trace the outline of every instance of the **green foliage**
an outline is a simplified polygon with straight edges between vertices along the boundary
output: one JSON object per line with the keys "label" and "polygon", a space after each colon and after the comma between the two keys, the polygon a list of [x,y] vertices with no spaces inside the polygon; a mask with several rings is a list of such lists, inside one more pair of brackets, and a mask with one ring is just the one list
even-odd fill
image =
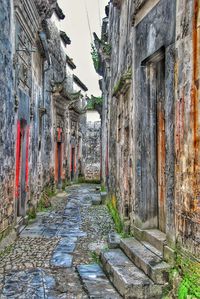
{"label": "green foliage", "polygon": [[62,185],[62,190],[65,191],[66,187],[70,186],[71,184],[71,182],[67,180],[63,180]]}
{"label": "green foliage", "polygon": [[98,179],[93,179],[91,180],[85,180],[85,183],[90,184],[100,184],[100,180]]}
{"label": "green foliage", "polygon": [[119,79],[114,87],[113,93],[113,97],[114,96],[120,91],[124,83],[124,82],[121,77],[120,80]]}
{"label": "green foliage", "polygon": [[107,204],[108,209],[112,217],[115,224],[116,231],[119,233],[123,233],[123,223],[120,217],[119,213],[117,209],[112,203],[112,201],[109,201]]}
{"label": "green foliage", "polygon": [[93,251],[89,254],[91,254],[91,258],[93,259],[94,263],[100,264],[100,258],[96,251]]}
{"label": "green foliage", "polygon": [[112,48],[110,44],[104,43],[103,44],[103,53],[104,53],[109,56],[110,55],[111,55]]}
{"label": "green foliage", "polygon": [[95,70],[98,71],[100,65],[100,61],[98,52],[94,44],[91,44],[91,54]]}
{"label": "green foliage", "polygon": [[38,204],[37,208],[37,212],[43,212],[49,210],[50,206],[50,204],[48,204],[46,200],[45,200],[43,196],[42,196],[39,201]]}
{"label": "green foliage", "polygon": [[[176,248],[176,254],[175,263],[174,267],[170,270],[169,275],[169,285],[167,290],[166,288],[165,297],[163,298],[168,299],[167,295],[171,294],[179,299],[193,299],[200,298],[200,266],[198,262],[193,260],[192,261],[190,257],[185,257],[181,251],[180,248]],[[177,279],[178,282],[181,278],[181,281],[178,286],[178,290],[174,283]]]}
{"label": "green foliage", "polygon": [[106,192],[107,191],[106,188],[105,184],[102,184],[101,187],[101,192]]}
{"label": "green foliage", "polygon": [[178,291],[178,298],[180,299],[195,298],[200,298],[200,267],[199,263],[184,258],[180,255],[177,255],[176,264],[178,268],[179,272],[182,277],[182,280],[179,286]]}
{"label": "green foliage", "polygon": [[47,195],[49,198],[55,196],[57,193],[56,189],[54,188],[56,187],[48,186],[46,187],[45,187],[44,191]]}
{"label": "green foliage", "polygon": [[186,299],[188,295],[188,289],[186,285],[182,283],[181,284],[179,287],[178,294],[178,298],[181,299]]}
{"label": "green foliage", "polygon": [[130,238],[131,236],[131,234],[123,231],[123,232],[120,233],[120,236],[123,238]]}
{"label": "green foliage", "polygon": [[85,177],[83,176],[79,176],[78,179],[78,184],[82,184],[85,183]]}
{"label": "green foliage", "polygon": [[[91,46],[91,54],[93,62],[94,67],[97,72],[98,72],[98,71],[100,67],[100,56],[96,47],[95,44],[92,43]],[[104,54],[108,56],[112,55],[111,54],[111,52],[112,48],[110,44],[103,42],[105,41],[99,40],[99,43],[103,53]]]}
{"label": "green foliage", "polygon": [[27,216],[28,214],[28,220],[32,220],[36,218],[36,211],[35,207],[31,207],[28,211]]}
{"label": "green foliage", "polygon": [[40,197],[40,199],[37,206],[37,212],[43,212],[51,209],[51,205],[50,198],[56,195],[56,190],[55,188],[50,186],[46,186],[43,191]]}
{"label": "green foliage", "polygon": [[12,230],[12,227],[10,226],[8,226],[4,231],[0,233],[0,242],[7,236],[9,235]]}
{"label": "green foliage", "polygon": [[1,258],[9,254],[13,251],[14,247],[14,244],[10,244],[12,245],[7,246],[4,250],[0,252],[0,258]]}
{"label": "green foliage", "polygon": [[105,245],[102,250],[102,252],[106,252],[110,250],[109,249],[108,245]]}
{"label": "green foliage", "polygon": [[102,106],[103,102],[103,98],[101,97],[90,96],[92,97],[88,99],[87,104],[87,110],[95,110],[95,106],[98,105]]}
{"label": "green foliage", "polygon": [[114,87],[113,92],[113,96],[116,96],[119,91],[121,90],[124,85],[126,81],[126,80],[130,80],[132,77],[132,71],[130,67],[121,77],[117,82],[115,86]]}

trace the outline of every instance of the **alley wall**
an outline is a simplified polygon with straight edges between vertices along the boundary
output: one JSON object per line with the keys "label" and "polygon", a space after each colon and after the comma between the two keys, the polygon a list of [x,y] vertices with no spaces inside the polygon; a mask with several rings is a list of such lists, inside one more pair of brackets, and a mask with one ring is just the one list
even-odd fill
{"label": "alley wall", "polygon": [[101,37],[95,36],[95,45],[99,55],[99,65],[97,72],[103,77],[100,82],[104,99],[102,121],[102,180],[107,183],[109,196],[118,208],[120,214],[125,224],[126,230],[140,236],[145,229],[157,229],[166,234],[167,246],[173,248],[179,246],[194,256],[199,257],[200,224],[199,213],[199,122],[200,118],[199,107],[199,22],[200,4],[198,0],[170,1],[166,0],[154,1],[136,1],[114,0],[109,2],[106,8],[106,16],[103,20],[102,33]]}
{"label": "alley wall", "polygon": [[[67,47],[71,42],[66,33],[60,30],[60,23],[65,17],[56,0],[35,0],[19,1],[11,0],[0,0],[0,90],[0,180],[0,240],[12,229],[23,223],[31,211],[32,215],[37,208],[39,201],[46,199],[55,192],[56,188],[64,188],[67,181],[77,180],[79,175],[79,162],[82,158],[82,135],[80,127],[80,116],[85,112],[85,95],[87,88],[74,73],[75,65],[72,58],[67,57]],[[66,70],[71,67],[70,75]]]}

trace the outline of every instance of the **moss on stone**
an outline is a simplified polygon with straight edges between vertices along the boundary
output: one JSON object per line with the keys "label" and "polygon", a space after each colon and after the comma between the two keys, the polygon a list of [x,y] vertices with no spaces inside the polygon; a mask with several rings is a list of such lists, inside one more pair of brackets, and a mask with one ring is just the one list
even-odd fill
{"label": "moss on stone", "polygon": [[104,43],[103,44],[103,48],[102,46],[103,52],[104,53],[109,56],[111,55],[112,47],[110,44]]}
{"label": "moss on stone", "polygon": [[28,220],[32,220],[36,218],[36,208],[34,207],[30,207],[32,208],[29,208],[27,215],[28,216]]}
{"label": "moss on stone", "polygon": [[4,230],[0,232],[0,242],[5,238],[8,236],[9,236],[9,235],[12,231],[13,230],[13,226],[9,225],[9,226],[4,229]]}
{"label": "moss on stone", "polygon": [[121,77],[117,82],[115,86],[114,87],[113,92],[113,96],[115,96],[120,92],[127,80],[130,80],[132,77],[132,70],[130,67]]}
{"label": "moss on stone", "polygon": [[10,244],[12,245],[7,246],[4,250],[0,252],[0,258],[1,258],[9,254],[13,251],[14,247],[14,244]]}

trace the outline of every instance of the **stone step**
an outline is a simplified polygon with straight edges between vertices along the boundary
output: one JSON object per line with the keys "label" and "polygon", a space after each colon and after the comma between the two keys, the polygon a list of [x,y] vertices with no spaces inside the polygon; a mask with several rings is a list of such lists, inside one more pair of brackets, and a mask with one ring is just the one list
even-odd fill
{"label": "stone step", "polygon": [[98,299],[102,298],[107,299],[120,299],[121,297],[110,282],[109,280],[104,273],[101,267],[97,264],[89,264],[87,265],[81,265],[77,266],[77,269],[83,283],[83,285],[87,292],[89,296],[89,298]]}
{"label": "stone step", "polygon": [[22,216],[18,217],[17,218],[16,225],[15,226],[15,230],[18,236],[22,231],[23,231],[26,226],[24,224],[24,217],[20,217]]}
{"label": "stone step", "polygon": [[145,241],[141,241],[142,244],[148,249],[155,254],[160,258],[163,259],[163,253],[149,243]]}
{"label": "stone step", "polygon": [[128,299],[151,299],[155,298],[160,299],[162,295],[163,289],[163,285],[157,285],[142,271],[132,263],[130,259],[125,255],[121,249],[113,249],[106,252],[101,252],[101,259],[104,269],[108,275],[110,280],[122,296],[123,298]]}
{"label": "stone step", "polygon": [[149,243],[153,246],[163,254],[164,250],[164,246],[166,245],[166,234],[157,229],[151,229],[147,230],[144,230],[143,233],[143,240]]}
{"label": "stone step", "polygon": [[120,244],[120,235],[115,232],[110,232],[108,235],[108,246],[110,249],[114,249],[119,248]]}
{"label": "stone step", "polygon": [[120,246],[121,248],[134,264],[143,271],[147,275],[156,283],[159,284],[163,284],[167,283],[169,274],[170,265],[165,262],[157,255],[150,250],[137,240],[133,238],[129,238],[125,239],[121,239]]}

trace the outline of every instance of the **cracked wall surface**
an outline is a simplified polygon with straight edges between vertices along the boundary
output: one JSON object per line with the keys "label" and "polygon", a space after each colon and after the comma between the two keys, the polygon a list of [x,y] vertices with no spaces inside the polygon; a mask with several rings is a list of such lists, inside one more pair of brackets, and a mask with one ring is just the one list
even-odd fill
{"label": "cracked wall surface", "polygon": [[12,26],[13,8],[12,2],[0,0],[0,41],[1,39],[0,48],[0,85],[1,89],[0,98],[0,112],[1,116],[0,121],[0,188],[0,232],[3,231],[13,222],[15,207],[13,199],[14,189],[14,182],[15,162],[14,157],[15,153],[15,149],[14,112],[13,85],[13,40],[14,38],[12,30],[13,30]]}
{"label": "cracked wall surface", "polygon": [[168,246],[174,247],[179,243],[182,249],[186,250],[195,256],[199,256],[200,225],[199,214],[199,50],[199,20],[200,2],[196,0],[172,1],[110,1],[104,21],[102,36],[108,36],[106,41],[112,49],[108,59],[99,47],[101,67],[99,71],[103,78],[101,84],[104,99],[102,121],[102,180],[107,183],[110,197],[116,202],[120,213],[128,228],[132,231],[157,228],[166,233]]}
{"label": "cracked wall surface", "polygon": [[[0,111],[1,115],[0,124],[0,239],[12,228],[17,224],[18,219],[25,218],[30,209],[35,209],[42,194],[54,191],[55,187],[60,187],[68,180],[77,179],[79,174],[78,161],[82,155],[80,125],[79,127],[80,114],[84,112],[84,94],[86,87],[76,90],[74,80],[71,85],[67,84],[66,59],[66,46],[61,38],[61,34],[57,25],[65,16],[56,1],[10,0],[6,1],[0,0],[0,21],[1,25],[0,34],[0,85],[1,89],[0,102]],[[73,169],[74,175],[72,179],[71,171],[71,149],[73,145],[75,149],[75,160]]]}

